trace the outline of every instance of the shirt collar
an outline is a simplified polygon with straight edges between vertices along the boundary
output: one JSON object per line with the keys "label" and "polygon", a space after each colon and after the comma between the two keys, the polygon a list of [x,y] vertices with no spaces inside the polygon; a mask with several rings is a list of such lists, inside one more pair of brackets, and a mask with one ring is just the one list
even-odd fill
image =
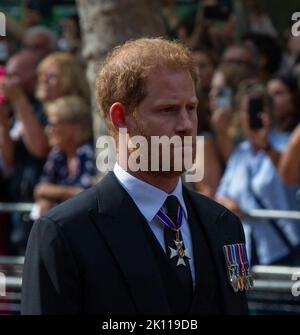
{"label": "shirt collar", "polygon": [[135,177],[127,172],[116,163],[113,171],[116,177],[131,197],[137,206],[140,211],[147,220],[149,222],[153,220],[159,210],[163,205],[166,199],[170,195],[176,196],[182,208],[183,208],[185,217],[187,218],[187,210],[184,201],[182,191],[182,182],[180,177],[176,187],[172,193],[168,193]]}

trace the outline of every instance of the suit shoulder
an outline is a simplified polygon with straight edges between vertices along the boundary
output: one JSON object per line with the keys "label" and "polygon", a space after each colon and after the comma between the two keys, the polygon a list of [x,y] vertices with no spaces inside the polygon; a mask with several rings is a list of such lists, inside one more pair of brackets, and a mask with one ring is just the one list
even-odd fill
{"label": "suit shoulder", "polygon": [[91,208],[95,207],[97,203],[97,199],[96,194],[97,196],[98,189],[97,185],[82,192],[76,196],[71,198],[56,206],[47,212],[42,218],[57,223],[61,225],[65,225],[69,222],[73,222],[80,221],[86,219],[88,212]]}
{"label": "suit shoulder", "polygon": [[190,196],[196,204],[196,205],[202,209],[207,211],[216,216],[217,216],[221,215],[226,213],[224,212],[229,212],[229,210],[214,200],[208,197],[189,189],[187,191]]}
{"label": "suit shoulder", "polygon": [[242,225],[240,219],[233,213],[228,209],[214,200],[203,195],[191,190],[187,190],[196,206],[199,208],[201,212],[205,213],[205,217],[212,221],[216,220],[219,224],[224,223],[230,229],[229,227],[234,227],[234,229],[241,230]]}
{"label": "suit shoulder", "polygon": [[40,222],[47,223],[53,230],[57,229],[69,235],[71,234],[76,235],[85,233],[93,225],[90,225],[92,212],[98,212],[99,208],[100,198],[108,194],[112,194],[113,185],[112,180],[111,173],[109,173],[94,186],[82,192],[76,196],[56,206],[50,210],[36,222],[36,227],[41,226]]}

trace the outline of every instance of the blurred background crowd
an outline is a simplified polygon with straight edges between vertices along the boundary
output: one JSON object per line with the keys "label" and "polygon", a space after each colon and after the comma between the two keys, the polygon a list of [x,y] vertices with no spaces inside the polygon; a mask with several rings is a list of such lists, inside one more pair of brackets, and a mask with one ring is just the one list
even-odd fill
{"label": "blurred background crowd", "polygon": [[[245,0],[232,1],[228,0],[166,0],[161,2],[161,14],[164,20],[166,35],[171,39],[178,39],[192,50],[200,81],[199,89],[198,134],[204,136],[205,150],[204,180],[188,186],[222,204],[239,216],[243,223],[252,264],[263,264],[300,265],[300,222],[288,218],[255,220],[247,215],[250,210],[257,209],[300,211],[300,38],[291,34],[291,21],[281,22],[269,8],[273,1]],[[18,211],[0,213],[0,255],[23,255],[33,218],[94,184],[97,179],[94,139],[100,134],[93,134],[92,98],[86,75],[86,60],[82,55],[82,33],[75,1],[8,1],[2,0],[0,10],[7,15],[7,36],[0,38],[0,203],[36,203],[31,215]],[[291,9],[297,9],[291,2]]]}

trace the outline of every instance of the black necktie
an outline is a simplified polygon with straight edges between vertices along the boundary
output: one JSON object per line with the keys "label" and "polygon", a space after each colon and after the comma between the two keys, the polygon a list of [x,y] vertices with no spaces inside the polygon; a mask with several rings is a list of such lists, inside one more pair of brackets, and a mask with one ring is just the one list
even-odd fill
{"label": "black necktie", "polygon": [[[176,245],[174,241],[176,240],[176,231],[173,230],[166,225],[164,227],[164,236],[166,249],[166,253],[169,259],[169,261],[181,284],[182,288],[186,292],[186,297],[190,300],[192,296],[192,291],[193,291],[191,271],[188,259],[186,256],[184,259],[185,265],[177,265],[178,263],[179,257],[177,256],[170,258],[171,254],[171,250],[170,247],[176,250]],[[166,199],[164,205],[167,210],[167,214],[170,219],[177,225],[178,210],[180,205],[176,196],[172,195]],[[182,235],[179,229],[179,240],[183,242]],[[183,251],[185,248],[183,244]]]}

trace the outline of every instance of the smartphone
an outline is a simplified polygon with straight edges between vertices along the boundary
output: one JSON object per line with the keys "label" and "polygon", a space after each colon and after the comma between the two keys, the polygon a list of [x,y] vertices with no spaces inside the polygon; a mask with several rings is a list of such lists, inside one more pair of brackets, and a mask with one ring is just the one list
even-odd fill
{"label": "smartphone", "polygon": [[249,128],[255,130],[263,128],[263,122],[261,117],[262,111],[263,113],[264,105],[263,98],[261,97],[253,97],[249,99],[248,113],[249,121]]}
{"label": "smartphone", "polygon": [[219,89],[219,90],[216,97],[216,107],[219,108],[226,109],[230,109],[232,106],[232,92],[230,88],[226,87],[223,87]]}
{"label": "smartphone", "polygon": [[[6,102],[7,99],[6,98],[2,89],[1,88],[1,84],[0,86],[0,104]],[[0,66],[0,81],[1,83],[1,79],[5,76],[5,72],[4,67]]]}

